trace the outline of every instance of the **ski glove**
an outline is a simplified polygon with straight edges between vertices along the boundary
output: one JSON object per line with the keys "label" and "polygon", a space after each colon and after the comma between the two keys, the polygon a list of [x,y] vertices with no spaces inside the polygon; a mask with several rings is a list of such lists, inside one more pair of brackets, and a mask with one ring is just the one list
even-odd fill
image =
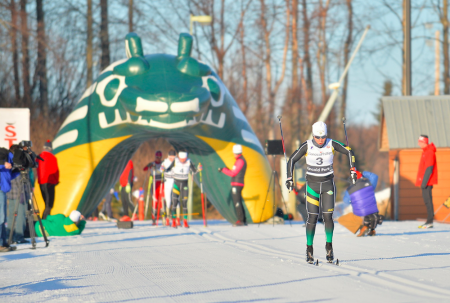
{"label": "ski glove", "polygon": [[287,183],[285,183],[288,190],[292,190],[293,188],[293,183],[292,178],[289,179],[285,182]]}

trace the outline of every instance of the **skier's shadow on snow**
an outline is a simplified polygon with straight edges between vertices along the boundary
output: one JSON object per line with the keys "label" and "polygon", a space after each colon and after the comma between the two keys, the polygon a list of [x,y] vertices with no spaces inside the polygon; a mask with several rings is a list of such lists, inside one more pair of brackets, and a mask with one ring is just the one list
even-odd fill
{"label": "skier's shadow on snow", "polygon": [[2,296],[23,295],[23,291],[20,289],[25,289],[32,292],[37,293],[45,291],[49,291],[60,290],[71,288],[79,288],[92,287],[92,285],[86,286],[70,286],[64,282],[70,281],[79,280],[83,278],[83,276],[78,276],[76,277],[52,278],[48,278],[41,281],[35,282],[37,281],[28,282],[20,284],[5,286],[7,287],[0,288],[0,291],[17,287],[19,290],[15,292],[11,291],[8,293],[2,293]]}
{"label": "skier's shadow on snow", "polygon": [[423,231],[410,232],[394,233],[377,233],[376,237],[381,236],[393,236],[410,235],[426,234],[439,233],[450,233],[450,230],[429,230]]}

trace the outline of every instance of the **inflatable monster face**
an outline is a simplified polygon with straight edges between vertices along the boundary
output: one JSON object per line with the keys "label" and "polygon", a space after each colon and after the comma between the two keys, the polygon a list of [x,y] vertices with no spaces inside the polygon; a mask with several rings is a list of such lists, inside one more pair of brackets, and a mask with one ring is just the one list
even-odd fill
{"label": "inflatable monster face", "polygon": [[[60,184],[56,187],[55,203],[51,213],[69,215],[75,208],[85,215],[90,214],[101,201],[107,192],[117,181],[127,162],[142,143],[150,139],[161,137],[166,139],[177,149],[186,149],[194,164],[203,164],[204,188],[209,200],[228,221],[235,222],[236,216],[231,197],[230,178],[218,172],[217,167],[232,167],[235,161],[232,151],[233,144],[241,144],[248,164],[243,193],[248,221],[258,223],[262,213],[262,222],[272,217],[272,194],[263,209],[271,170],[262,148],[243,114],[223,83],[210,67],[191,57],[192,37],[187,34],[180,34],[177,56],[165,54],[144,55],[139,37],[134,32],[126,35],[125,46],[127,58],[116,62],[103,71],[96,81],[83,95],[73,111],[66,119],[53,142],[53,146],[60,170]],[[44,209],[42,199],[39,206]]]}

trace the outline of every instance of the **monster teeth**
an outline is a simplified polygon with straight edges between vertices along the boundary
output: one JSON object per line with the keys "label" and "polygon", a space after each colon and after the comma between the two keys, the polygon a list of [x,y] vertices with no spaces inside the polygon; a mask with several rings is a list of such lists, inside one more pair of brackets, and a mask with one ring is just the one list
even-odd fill
{"label": "monster teeth", "polygon": [[196,98],[190,101],[172,103],[170,108],[172,112],[176,113],[191,112],[199,112],[199,100],[200,99]]}
{"label": "monster teeth", "polygon": [[140,112],[145,111],[163,113],[167,112],[168,108],[168,107],[167,103],[159,101],[151,101],[138,97],[136,103],[136,112]]}

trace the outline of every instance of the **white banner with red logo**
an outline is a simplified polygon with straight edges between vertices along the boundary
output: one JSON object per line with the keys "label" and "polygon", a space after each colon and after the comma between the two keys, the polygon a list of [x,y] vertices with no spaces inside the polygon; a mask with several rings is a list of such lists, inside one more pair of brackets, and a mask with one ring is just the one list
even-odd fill
{"label": "white banner with red logo", "polygon": [[11,145],[16,144],[24,140],[30,141],[30,110],[27,108],[0,108],[0,147],[9,148]]}

